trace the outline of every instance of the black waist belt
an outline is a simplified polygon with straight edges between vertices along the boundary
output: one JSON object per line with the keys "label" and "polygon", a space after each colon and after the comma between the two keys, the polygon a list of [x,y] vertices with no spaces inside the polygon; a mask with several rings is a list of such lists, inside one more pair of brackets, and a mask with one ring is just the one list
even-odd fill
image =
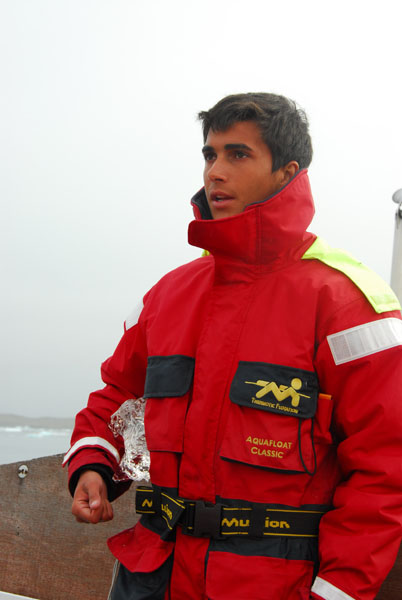
{"label": "black waist belt", "polygon": [[188,500],[155,490],[149,487],[138,487],[136,491],[136,513],[141,514],[153,514],[161,516],[166,522],[169,530],[173,530],[177,524],[181,526],[183,533],[197,537],[210,537],[214,539],[223,539],[233,535],[242,535],[254,537],[277,536],[308,537],[317,537],[319,522],[325,511],[296,509],[276,509],[264,504],[254,504],[249,507],[230,507],[220,503],[213,504],[199,500]]}

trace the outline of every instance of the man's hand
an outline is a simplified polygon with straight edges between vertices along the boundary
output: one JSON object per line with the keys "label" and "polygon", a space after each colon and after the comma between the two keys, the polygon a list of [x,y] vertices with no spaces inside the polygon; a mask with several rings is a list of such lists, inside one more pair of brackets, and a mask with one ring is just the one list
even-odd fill
{"label": "man's hand", "polygon": [[75,492],[72,507],[72,513],[78,522],[91,523],[97,523],[103,521],[110,521],[113,517],[113,510],[107,496],[107,487],[101,475],[97,472],[88,470],[83,473],[80,477]]}

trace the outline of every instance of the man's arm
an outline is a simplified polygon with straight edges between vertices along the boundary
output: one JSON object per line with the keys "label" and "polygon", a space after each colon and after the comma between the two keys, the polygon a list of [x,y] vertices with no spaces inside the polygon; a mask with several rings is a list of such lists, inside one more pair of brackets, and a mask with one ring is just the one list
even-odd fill
{"label": "man's arm", "polygon": [[317,598],[328,600],[373,600],[381,584],[395,561],[402,534],[402,405],[401,401],[402,379],[402,329],[399,311],[377,315],[364,300],[347,305],[325,324],[326,334],[322,336],[316,358],[316,366],[322,392],[331,394],[334,401],[333,423],[338,441],[338,457],[343,479],[336,489],[333,500],[334,509],[325,514],[320,524],[319,543],[320,569],[312,589]]}
{"label": "man's arm", "polygon": [[[74,494],[74,514],[82,521],[95,522],[109,515],[110,511],[106,503],[123,493],[129,486],[127,482],[115,484],[112,480],[112,476],[118,468],[118,464],[124,451],[123,439],[119,436],[115,438],[109,426],[111,416],[128,399],[142,396],[145,378],[147,355],[145,336],[139,321],[140,309],[136,315],[126,321],[124,334],[112,357],[103,363],[101,371],[103,381],[106,385],[103,389],[93,393],[89,397],[87,407],[78,413],[71,441],[71,447],[64,459],[64,463],[69,465],[69,485],[71,493]],[[100,505],[103,510],[97,509],[93,514],[89,505],[94,499],[88,492],[95,492],[94,481],[98,482],[97,498],[101,498]],[[85,473],[94,472],[93,478],[83,477]]]}

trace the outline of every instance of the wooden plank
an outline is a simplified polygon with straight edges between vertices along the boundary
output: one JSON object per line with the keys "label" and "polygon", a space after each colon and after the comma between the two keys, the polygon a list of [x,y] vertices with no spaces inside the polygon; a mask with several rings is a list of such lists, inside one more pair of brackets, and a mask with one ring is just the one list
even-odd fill
{"label": "wooden plank", "polygon": [[[114,559],[104,543],[108,537],[133,525],[137,520],[134,511],[134,486],[114,503],[115,518],[110,523],[101,523],[95,526],[77,523],[71,514],[71,498],[67,490],[67,472],[60,467],[62,455],[55,455],[25,462],[29,468],[27,478],[20,479],[17,472],[21,462],[0,466],[0,590],[40,600],[69,600],[73,598],[89,600],[107,599]],[[375,600],[393,600],[402,599],[402,548],[394,566]]]}
{"label": "wooden plank", "polygon": [[0,590],[43,600],[68,600],[82,598],[86,600],[99,600],[107,597],[114,560],[104,543],[108,537],[133,525],[137,518],[134,512],[134,489],[129,491],[114,503],[115,517],[112,522],[89,525],[77,523],[71,513],[71,498],[67,488],[67,473],[61,467],[62,454],[24,462],[29,468],[28,474],[23,480],[18,477],[20,462],[0,466]]}
{"label": "wooden plank", "polygon": [[394,565],[388,576],[384,582],[379,592],[376,597],[376,600],[402,600],[402,546],[401,546],[396,560]]}
{"label": "wooden plank", "polygon": [[36,600],[25,596],[22,596],[0,591],[0,600]]}

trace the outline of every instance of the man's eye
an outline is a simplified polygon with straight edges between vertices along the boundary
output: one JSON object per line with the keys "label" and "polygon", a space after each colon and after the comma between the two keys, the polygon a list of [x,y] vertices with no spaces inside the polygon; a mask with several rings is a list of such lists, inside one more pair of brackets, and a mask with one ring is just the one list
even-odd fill
{"label": "man's eye", "polygon": [[238,159],[240,159],[248,157],[248,154],[240,150],[236,150],[235,153],[235,157]]}
{"label": "man's eye", "polygon": [[215,154],[211,152],[209,153],[204,153],[204,160],[207,162],[214,160],[215,156]]}

